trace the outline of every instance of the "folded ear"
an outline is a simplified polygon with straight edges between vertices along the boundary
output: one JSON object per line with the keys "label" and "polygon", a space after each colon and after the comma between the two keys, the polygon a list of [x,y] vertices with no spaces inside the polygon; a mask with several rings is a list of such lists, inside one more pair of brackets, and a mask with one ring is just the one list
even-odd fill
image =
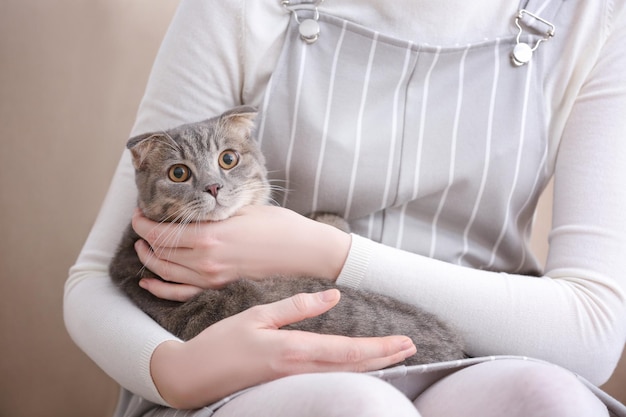
{"label": "folded ear", "polygon": [[221,123],[234,134],[243,137],[250,137],[255,124],[255,120],[258,113],[257,109],[251,106],[237,106],[223,113],[219,118]]}
{"label": "folded ear", "polygon": [[142,168],[146,162],[148,156],[156,147],[165,143],[169,142],[169,137],[165,134],[161,132],[155,133],[148,133],[136,136],[128,140],[126,147],[131,151],[133,164],[135,169],[138,170]]}

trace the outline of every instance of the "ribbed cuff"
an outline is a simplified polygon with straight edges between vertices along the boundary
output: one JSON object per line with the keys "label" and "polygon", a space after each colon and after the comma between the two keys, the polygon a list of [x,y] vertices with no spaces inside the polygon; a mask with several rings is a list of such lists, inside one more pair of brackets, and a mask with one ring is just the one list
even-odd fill
{"label": "ribbed cuff", "polygon": [[368,268],[372,250],[372,241],[355,234],[352,234],[352,241],[349,253],[345,263],[337,279],[337,284],[353,288],[358,288]]}
{"label": "ribbed cuff", "polygon": [[169,339],[155,338],[148,342],[141,353],[140,362],[140,371],[142,375],[142,379],[144,380],[143,386],[146,390],[138,394],[150,401],[165,406],[170,406],[162,397],[152,379],[150,368],[150,363],[152,355],[157,346],[166,341],[173,340],[183,343],[180,339],[174,338]]}

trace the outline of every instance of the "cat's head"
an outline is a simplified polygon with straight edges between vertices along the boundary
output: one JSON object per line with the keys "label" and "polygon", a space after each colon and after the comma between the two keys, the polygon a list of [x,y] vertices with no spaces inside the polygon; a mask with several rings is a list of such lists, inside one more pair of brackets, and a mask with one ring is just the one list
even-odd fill
{"label": "cat's head", "polygon": [[253,108],[244,106],[231,109],[220,116],[196,123],[187,124],[166,131],[145,134],[129,139],[127,146],[131,152],[138,191],[138,204],[146,216],[156,221],[182,222],[222,220],[231,216],[243,206],[254,204],[267,204],[270,194],[264,157],[252,135],[257,111]]}

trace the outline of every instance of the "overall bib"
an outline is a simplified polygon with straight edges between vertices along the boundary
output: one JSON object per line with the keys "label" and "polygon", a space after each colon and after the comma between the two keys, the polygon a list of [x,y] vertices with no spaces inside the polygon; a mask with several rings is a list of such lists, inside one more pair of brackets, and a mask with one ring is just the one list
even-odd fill
{"label": "overall bib", "polygon": [[[354,233],[394,247],[460,265],[489,270],[539,275],[540,267],[527,246],[536,203],[553,172],[557,148],[548,138],[548,107],[542,87],[542,78],[558,55],[558,42],[575,23],[565,0],[522,0],[518,9],[530,12],[520,14],[517,29],[511,16],[513,30],[498,37],[464,45],[434,46],[396,39],[342,19],[319,12],[313,3],[291,1],[283,4],[292,15],[281,56],[265,93],[257,135],[266,159],[272,183],[285,191],[274,197],[278,203],[300,213],[331,212],[347,218]],[[487,361],[513,357],[495,356],[408,367],[402,366],[369,373],[390,382],[411,399],[438,380],[462,368]],[[155,406],[125,391],[116,416],[209,416],[244,390],[200,410],[184,412]],[[607,406],[612,416],[626,416],[626,408],[584,379],[580,378]],[[562,31],[551,40],[552,21]],[[319,25],[319,36],[303,27],[313,21],[314,33]],[[510,57],[516,49],[516,63]],[[301,30],[311,38],[302,39]]]}
{"label": "overall bib", "polygon": [[[277,202],[300,213],[329,212],[345,217],[353,232],[384,244],[459,265],[489,270],[539,276],[541,268],[529,249],[529,240],[536,203],[553,173],[559,141],[549,141],[549,106],[543,90],[543,78],[557,59],[560,45],[575,26],[574,8],[564,0],[521,0],[519,19],[511,18],[514,30],[499,37],[465,45],[435,46],[396,39],[342,19],[321,13],[310,2],[288,2],[293,17],[277,68],[272,75],[263,104],[258,135],[274,184],[285,188]],[[443,363],[394,368],[373,372],[413,398],[437,380],[460,369],[481,362],[513,357],[496,356]],[[580,378],[609,408],[611,415],[626,416],[626,408],[589,382]],[[319,23],[319,35],[307,41],[299,30],[307,19]]]}
{"label": "overall bib", "polygon": [[[294,17],[281,57],[270,83],[261,112],[263,117],[258,134],[274,183],[288,190],[276,201],[300,213],[319,211],[334,213],[346,217],[355,233],[390,246],[461,265],[491,270],[537,274],[540,268],[527,247],[535,205],[552,172],[547,139],[546,103],[542,89],[541,57],[549,45],[539,45],[532,60],[518,67],[512,64],[510,55],[518,39],[514,33],[472,44],[449,47],[437,47],[398,40],[300,5],[293,8]],[[520,40],[532,46],[545,37],[548,26],[525,15]],[[298,24],[307,18],[318,21],[322,32],[314,43],[301,40]],[[559,9],[563,0],[552,0],[541,13],[551,19]]]}

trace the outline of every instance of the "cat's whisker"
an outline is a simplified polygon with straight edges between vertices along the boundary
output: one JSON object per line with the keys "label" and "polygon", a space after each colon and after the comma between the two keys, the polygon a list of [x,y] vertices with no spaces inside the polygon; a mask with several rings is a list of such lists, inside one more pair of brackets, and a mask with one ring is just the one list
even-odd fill
{"label": "cat's whisker", "polygon": [[281,187],[286,189],[287,188],[282,185],[278,185],[281,184],[287,184],[287,181],[282,179],[268,179],[268,183],[272,186],[274,186]]}
{"label": "cat's whisker", "polygon": [[273,180],[269,181],[268,182],[271,187],[277,187],[281,188],[286,189],[283,185],[279,185],[279,183],[286,183],[285,181]]}
{"label": "cat's whisker", "polygon": [[268,204],[274,206],[281,206],[281,203],[274,198],[270,197],[268,201]]}
{"label": "cat's whisker", "polygon": [[271,174],[273,174],[279,172],[279,170],[267,170],[268,176]]}
{"label": "cat's whisker", "polygon": [[[169,222],[165,221],[157,222],[159,226],[160,225],[164,224],[168,226],[161,233],[156,236],[156,240],[162,242],[167,242],[169,238],[169,234],[171,233],[171,227]],[[156,229],[156,225],[153,229],[153,230]]]}
{"label": "cat's whisker", "polygon": [[[160,246],[163,248],[169,248],[171,251],[179,240],[182,231],[180,228],[182,219],[183,222],[186,216],[185,214],[186,210],[184,208],[163,218],[158,224],[167,226],[157,238],[160,242]],[[159,256],[163,253],[154,253],[154,256]]]}
{"label": "cat's whisker", "polygon": [[241,188],[241,190],[238,190],[237,193],[262,194],[261,193],[265,192],[269,192],[272,190],[268,187],[263,185],[258,185],[254,183],[245,183]]}
{"label": "cat's whisker", "polygon": [[270,189],[277,192],[286,193],[293,191],[293,189],[289,188],[288,188],[283,185],[275,184],[278,183],[286,184],[288,183],[284,180],[275,179],[273,180],[269,180],[270,188]]}
{"label": "cat's whisker", "polygon": [[288,193],[289,191],[289,190],[283,187],[277,186],[270,186],[270,190],[271,192],[284,193]]}
{"label": "cat's whisker", "polygon": [[169,141],[167,141],[159,140],[159,142],[167,146],[174,151],[179,151],[181,150],[181,146],[174,140],[168,132],[162,130],[161,134],[169,139]]}
{"label": "cat's whisker", "polygon": [[[174,251],[179,245],[180,239],[183,233],[190,223],[192,223],[195,211],[192,207],[184,207],[167,217],[169,221],[164,221],[161,223],[169,223],[172,227],[167,229],[169,229],[168,235],[163,238],[162,243],[163,248],[161,253],[158,255],[163,256],[166,247],[169,251],[167,258],[171,258]],[[157,257],[157,254],[153,255]]]}
{"label": "cat's whisker", "polygon": [[[161,242],[161,248],[169,248],[170,252],[170,256],[172,250],[175,245],[171,245],[172,239],[174,236],[174,243],[178,240],[178,236],[180,236],[180,231],[177,231],[178,227],[176,223],[172,223],[168,221],[162,221],[158,224],[165,224],[172,227],[167,227],[167,229],[160,234],[157,239]],[[148,259],[146,260],[146,264],[150,264],[153,258],[158,259],[164,254],[163,249],[156,251],[152,248],[148,255]],[[138,273],[139,276],[143,275],[147,268],[145,264],[144,264]]]}
{"label": "cat's whisker", "polygon": [[242,184],[239,189],[235,190],[236,193],[241,194],[246,193],[250,195],[255,195],[264,192],[268,192],[267,202],[268,204],[278,206],[280,205],[277,200],[274,196],[277,193],[284,193],[288,190],[282,186],[264,183],[260,183],[255,180],[251,180]]}

